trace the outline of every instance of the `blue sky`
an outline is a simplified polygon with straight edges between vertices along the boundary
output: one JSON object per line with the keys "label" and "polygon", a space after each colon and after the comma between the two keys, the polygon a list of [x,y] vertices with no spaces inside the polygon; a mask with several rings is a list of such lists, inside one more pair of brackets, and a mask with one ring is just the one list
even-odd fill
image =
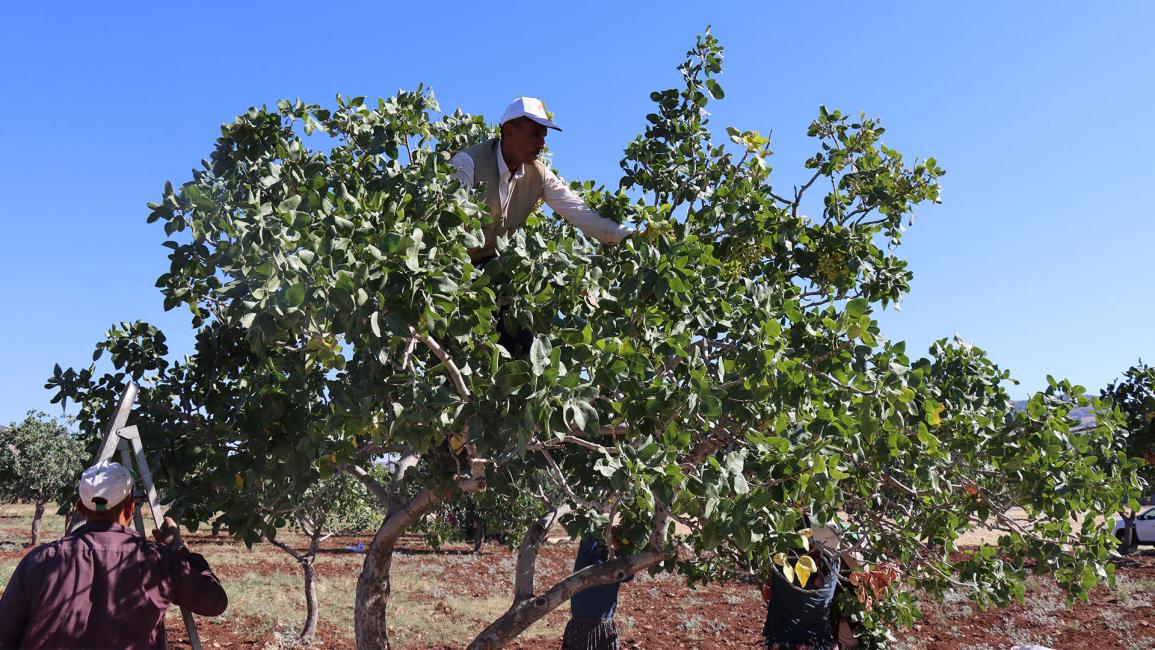
{"label": "blue sky", "polygon": [[550,136],[554,164],[566,177],[616,185],[622,148],[643,128],[650,90],[676,85],[675,65],[707,24],[726,46],[725,100],[714,106],[714,125],[773,132],[777,183],[797,181],[812,143],[803,135],[819,104],[880,117],[888,130],[884,141],[910,158],[934,156],[947,171],[943,204],[923,207],[902,246],[916,278],[901,311],[880,314],[884,333],[921,353],[935,339],[956,334],[984,348],[1023,383],[1011,390],[1018,398],[1045,385],[1045,375],[1065,376],[1096,390],[1140,358],[1155,360],[1155,273],[1150,269],[1155,232],[1150,196],[1155,184],[1155,129],[1149,113],[1155,105],[1154,3],[1130,0],[1096,7],[1080,2],[958,3],[838,2],[820,3],[554,3],[545,8],[487,3],[179,3],[77,3],[70,7],[20,3],[8,8],[0,25],[0,145],[0,423],[17,420],[30,408],[50,409],[42,384],[54,364],[85,366],[95,342],[116,321],[143,319],[163,327],[179,352],[191,341],[184,311],[164,312],[154,279],[167,268],[161,227],[145,224],[146,202],[158,198],[166,178],[180,184],[210,151],[220,125],[248,107],[287,97],[331,105],[335,94],[385,96],[423,81],[434,88],[444,110],[458,107],[496,119],[508,101],[519,94],[544,97],[566,131]]}

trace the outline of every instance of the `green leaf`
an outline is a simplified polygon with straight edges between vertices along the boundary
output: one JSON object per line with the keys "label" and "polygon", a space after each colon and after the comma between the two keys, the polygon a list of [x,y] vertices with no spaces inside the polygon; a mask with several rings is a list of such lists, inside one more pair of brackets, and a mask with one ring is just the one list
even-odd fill
{"label": "green leaf", "polygon": [[552,350],[552,345],[548,340],[540,336],[536,336],[531,344],[530,353],[530,362],[534,376],[541,376],[550,364],[550,357]]}
{"label": "green leaf", "polygon": [[371,330],[376,337],[380,338],[382,335],[380,323],[380,312],[374,311],[370,317],[370,322]]}
{"label": "green leaf", "polygon": [[929,425],[936,427],[941,425],[941,413],[945,410],[945,406],[934,400],[927,399],[924,404],[924,408],[926,415],[926,420]]}
{"label": "green leaf", "polygon": [[494,379],[495,384],[504,395],[510,395],[516,393],[531,380],[530,365],[524,361],[517,360],[508,362],[501,366]]}
{"label": "green leaf", "polygon": [[579,399],[572,399],[566,402],[566,414],[568,422],[574,427],[591,434],[597,433],[600,428],[600,419],[596,410],[586,401]]}
{"label": "green leaf", "polygon": [[869,301],[864,298],[856,298],[851,300],[847,303],[845,311],[848,318],[853,321],[857,320],[869,310]]}
{"label": "green leaf", "polygon": [[567,405],[567,412],[570,416],[573,426],[579,429],[585,429],[586,425],[586,420],[584,411],[578,406],[576,401],[571,400]]}
{"label": "green leaf", "polygon": [[286,305],[293,308],[298,307],[304,302],[306,291],[306,287],[304,283],[297,283],[288,287],[284,293],[284,300]]}
{"label": "green leaf", "polygon": [[940,440],[929,431],[921,422],[917,428],[917,439],[931,451],[936,451],[940,445]]}
{"label": "green leaf", "polygon": [[733,489],[735,494],[744,494],[749,493],[750,489],[747,481],[742,473],[738,473],[733,476]]}

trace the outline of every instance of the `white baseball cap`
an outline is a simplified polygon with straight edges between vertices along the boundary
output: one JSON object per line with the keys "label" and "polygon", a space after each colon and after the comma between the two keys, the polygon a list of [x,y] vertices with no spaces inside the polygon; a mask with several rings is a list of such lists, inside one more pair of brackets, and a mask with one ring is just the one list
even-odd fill
{"label": "white baseball cap", "polygon": [[533,97],[520,97],[510,103],[501,119],[501,124],[520,117],[527,117],[537,123],[556,130],[561,131],[560,127],[553,122],[550,114],[541,100]]}
{"label": "white baseball cap", "polygon": [[110,461],[103,461],[83,471],[78,486],[81,503],[90,510],[98,512],[106,511],[110,506],[118,505],[131,494],[135,480],[130,470],[118,463]]}

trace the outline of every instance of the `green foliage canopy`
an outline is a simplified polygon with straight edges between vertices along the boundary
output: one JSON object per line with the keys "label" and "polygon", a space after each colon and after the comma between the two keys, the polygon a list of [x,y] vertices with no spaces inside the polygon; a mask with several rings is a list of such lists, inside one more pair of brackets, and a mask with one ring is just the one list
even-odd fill
{"label": "green foliage canopy", "polygon": [[[396,450],[425,457],[425,468],[403,478],[450,493],[461,468],[435,459],[452,436],[461,436],[494,490],[537,492],[528,477],[546,476],[575,512],[565,520],[575,536],[620,521],[632,548],[652,548],[695,581],[761,573],[774,553],[799,546],[803,524],[842,521],[846,539],[871,563],[901,566],[905,583],[937,591],[965,584],[982,599],[1001,603],[1018,594],[1025,565],[1056,572],[1076,594],[1108,575],[1111,540],[1092,524],[1119,496],[1094,460],[1112,452],[1115,422],[1105,408],[1096,425],[1073,436],[1068,412],[1087,403],[1079,387],[1057,381],[1016,412],[1002,384],[1010,378],[973,345],[940,340],[923,359],[883,335],[872,314],[906,294],[911,275],[897,251],[916,204],[937,200],[942,171],[933,159],[910,162],[884,144],[880,121],[822,107],[807,131],[818,151],[804,163],[808,180],[788,190],[771,182],[769,137],[732,127],[715,143],[706,108],[721,97],[722,46],[707,32],[680,65],[681,87],[654,92],[644,132],[625,148],[619,189],[574,184],[600,215],[643,226],[656,235],[598,248],[566,224],[534,214],[525,228],[499,240],[499,257],[480,270],[468,260],[489,215],[482,201],[455,181],[449,155],[494,133],[481,119],[458,112],[441,116],[432,94],[421,88],[370,104],[340,97],[334,110],[298,101],[248,111],[224,127],[210,158],[180,188],[169,184],[148,218],[164,225],[171,267],[157,282],[167,307],[187,306],[198,334],[195,354],[177,363],[164,360],[163,335],[142,323],[117,328],[103,348],[122,371],[147,383],[138,414],[165,438],[159,449],[175,502],[193,520],[214,515],[251,542],[286,524],[251,508],[253,492],[269,503],[300,493],[339,470]],[[81,423],[97,423],[123,375],[58,369],[48,385],[82,404]],[[528,358],[514,358],[497,344],[494,321],[503,306],[504,316],[535,335]],[[961,560],[953,553],[959,535],[981,523],[1005,531],[998,543]],[[910,593],[896,588],[886,602],[860,614],[871,623],[910,619]],[[1011,504],[1025,508],[1026,522],[1004,516]]]}
{"label": "green foliage canopy", "polygon": [[76,485],[80,472],[84,469],[85,455],[83,444],[72,435],[66,425],[40,411],[30,411],[22,422],[0,428],[0,501],[33,503],[41,505],[57,499],[62,494],[76,498]]}
{"label": "green foliage canopy", "polygon": [[1139,463],[1138,475],[1145,483],[1133,482],[1127,486],[1131,511],[1138,510],[1136,495],[1142,495],[1144,487],[1149,491],[1155,484],[1155,369],[1141,362],[1125,370],[1122,378],[1110,384],[1101,391],[1101,397],[1108,400],[1119,409],[1124,420],[1124,436],[1120,437],[1122,450],[1127,458]]}

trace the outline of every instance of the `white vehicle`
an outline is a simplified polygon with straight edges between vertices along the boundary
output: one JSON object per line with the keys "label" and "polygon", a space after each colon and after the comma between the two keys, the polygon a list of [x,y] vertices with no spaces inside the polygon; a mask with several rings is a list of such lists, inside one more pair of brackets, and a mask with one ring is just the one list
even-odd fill
{"label": "white vehicle", "polygon": [[[1142,544],[1155,545],[1155,507],[1152,507],[1140,513],[1136,518],[1135,523],[1135,532],[1137,539],[1133,540],[1137,544]],[[1124,521],[1116,518],[1114,526],[1114,534],[1122,541]]]}

